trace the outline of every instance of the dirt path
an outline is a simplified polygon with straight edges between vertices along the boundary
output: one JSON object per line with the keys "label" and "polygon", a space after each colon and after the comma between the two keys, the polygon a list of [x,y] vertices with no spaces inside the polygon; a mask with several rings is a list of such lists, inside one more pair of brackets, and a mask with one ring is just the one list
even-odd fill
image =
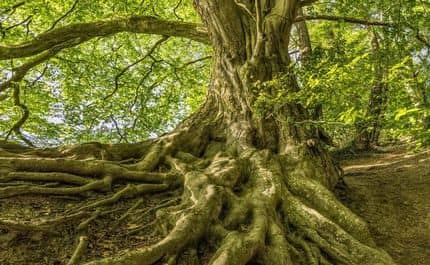
{"label": "dirt path", "polygon": [[415,154],[404,151],[398,151],[389,153],[365,154],[341,162],[345,175],[346,189],[338,190],[338,194],[342,201],[368,222],[376,243],[388,252],[398,264],[407,265],[430,265],[430,150]]}

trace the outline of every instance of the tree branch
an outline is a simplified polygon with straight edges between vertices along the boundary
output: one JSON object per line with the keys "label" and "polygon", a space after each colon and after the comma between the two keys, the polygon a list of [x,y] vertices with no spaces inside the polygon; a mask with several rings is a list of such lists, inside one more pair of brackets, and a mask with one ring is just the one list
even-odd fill
{"label": "tree branch", "polygon": [[[328,15],[304,15],[296,17],[295,22],[299,22],[311,20],[326,20],[331,21],[342,22],[372,26],[376,26],[395,27],[396,23],[373,20],[355,18],[351,17],[347,17]],[[420,32],[416,27],[407,24],[406,27],[410,28],[416,32],[415,38],[427,47],[430,47],[430,43]]]}
{"label": "tree branch", "polygon": [[106,100],[110,98],[118,91],[119,87],[119,79],[129,70],[136,65],[140,63],[150,56],[161,44],[167,41],[169,37],[165,36],[164,36],[156,42],[148,51],[144,56],[131,64],[122,69],[115,77],[115,87],[113,91],[102,99]]}
{"label": "tree branch", "polygon": [[85,41],[85,39],[76,39],[78,40],[73,40],[65,42],[50,48],[39,55],[29,62],[25,63],[18,67],[12,69],[13,74],[11,78],[4,82],[0,84],[0,92],[4,92],[14,84],[20,82],[25,76],[29,70],[38,65],[44,62],[54,56],[60,51],[65,48],[69,47],[74,46],[79,42]]}
{"label": "tree branch", "polygon": [[65,18],[73,12],[77,5],[79,1],[80,0],[75,0],[75,1],[69,10],[55,21],[54,22],[51,26],[47,31],[53,30],[59,22]]}
{"label": "tree branch", "polygon": [[333,21],[350,23],[366,25],[381,26],[386,26],[390,27],[394,26],[394,23],[380,21],[363,19],[356,18],[350,17],[345,17],[329,15],[305,15],[297,17],[296,16],[295,22],[299,22],[307,20],[326,20]]}
{"label": "tree branch", "polygon": [[[27,1],[22,1],[20,2],[19,2],[15,4],[11,7],[9,8],[5,8],[7,9],[3,10],[1,15],[3,16],[4,15],[8,17],[10,17],[17,9],[25,4],[26,4]],[[5,14],[8,13],[9,13],[10,11],[10,14]]]}
{"label": "tree branch", "polygon": [[76,45],[94,38],[99,37],[106,36],[122,32],[127,32],[153,34],[188,38],[192,40],[208,44],[209,40],[207,31],[202,25],[195,23],[182,22],[162,20],[153,17],[143,16],[131,16],[131,17],[97,21],[86,23],[79,23],[52,30],[41,34],[32,41],[20,44],[8,46],[0,46],[0,60],[26,57],[38,54],[55,46],[74,39],[81,39]]}
{"label": "tree branch", "polygon": [[313,4],[319,0],[303,0],[299,2],[300,7],[308,6]]}
{"label": "tree branch", "polygon": [[25,122],[26,122],[30,115],[30,112],[28,108],[25,104],[21,102],[20,95],[20,88],[18,84],[16,84],[15,83],[13,96],[14,100],[14,105],[18,107],[22,110],[23,114],[19,120],[15,123],[8,133],[5,138],[6,142],[13,131],[16,135],[18,137],[28,145],[32,147],[34,147],[33,143],[22,134],[21,128]]}
{"label": "tree branch", "polygon": [[126,143],[130,143],[129,142],[125,134],[121,133],[121,128],[120,128],[118,123],[114,116],[113,117],[112,113],[110,117],[114,125],[118,135],[120,136],[120,138],[119,142],[121,142],[123,139]]}
{"label": "tree branch", "polygon": [[417,29],[416,35],[416,39],[418,40],[428,48],[430,48],[430,42],[424,38],[424,36],[420,34],[418,30]]}
{"label": "tree branch", "polygon": [[183,69],[190,65],[206,60],[210,59],[213,57],[210,55],[208,56],[204,56],[206,57],[199,58],[195,60],[184,63],[181,67],[177,68],[178,69]]}
{"label": "tree branch", "polygon": [[7,32],[12,29],[18,27],[22,25],[25,25],[27,28],[30,22],[31,24],[32,19],[32,15],[31,15],[29,16],[20,22],[17,23],[6,28],[2,29],[1,30],[0,28],[3,39],[5,37]]}

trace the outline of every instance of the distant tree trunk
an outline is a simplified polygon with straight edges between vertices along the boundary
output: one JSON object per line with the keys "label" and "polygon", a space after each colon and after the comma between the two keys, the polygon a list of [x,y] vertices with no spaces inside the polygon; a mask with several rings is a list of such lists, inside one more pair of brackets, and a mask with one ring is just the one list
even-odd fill
{"label": "distant tree trunk", "polygon": [[426,130],[430,130],[430,101],[427,91],[426,93],[425,87],[422,87],[423,91],[423,96],[424,101],[422,106],[426,111],[423,118],[423,129]]}
{"label": "distant tree trunk", "polygon": [[[297,31],[299,51],[300,55],[299,59],[302,67],[307,68],[310,64],[312,53],[312,46],[309,31],[307,26],[306,21],[301,21],[295,24],[295,26]],[[323,105],[319,104],[313,108],[311,115],[312,119],[317,120],[322,117],[322,106]],[[297,16],[304,16],[303,8],[299,8],[297,12]]]}
{"label": "distant tree trunk", "polygon": [[[255,112],[255,102],[263,93],[268,99],[299,88],[291,70],[288,48],[290,32],[298,7],[298,1],[292,0],[257,1],[195,0],[194,4],[209,32],[214,48],[214,63],[212,77],[206,101],[201,108],[172,132],[142,146],[142,151],[134,154],[143,156],[135,163],[120,165],[114,162],[96,160],[90,161],[66,159],[36,159],[6,158],[0,159],[9,171],[48,171],[105,177],[105,181],[85,185],[85,190],[101,188],[116,180],[136,180],[155,183],[122,192],[129,197],[144,193],[181,187],[180,204],[159,209],[156,216],[164,238],[153,245],[139,248],[114,257],[93,261],[87,265],[124,264],[131,265],[170,264],[187,249],[209,242],[215,248],[205,263],[197,257],[193,264],[230,265],[243,265],[250,264],[273,265],[360,264],[377,265],[394,264],[390,257],[376,247],[364,222],[336,199],[330,190],[339,180],[339,172],[329,155],[314,138],[313,131],[299,124],[310,115],[301,105],[294,103],[279,103],[269,99],[262,112]],[[110,145],[104,158],[126,159],[128,147],[115,150]],[[9,187],[0,196],[12,196],[29,192],[55,192],[50,189],[37,189],[19,190]],[[37,175],[33,173],[20,175],[29,177]],[[9,179],[18,174],[9,172]]]}
{"label": "distant tree trunk", "polygon": [[[300,61],[305,65],[309,63],[309,60],[312,54],[312,46],[309,31],[307,26],[306,21],[301,21],[297,23],[296,22],[295,27],[296,27],[299,39],[298,46],[299,44],[300,57]],[[298,11],[298,16],[304,16],[303,8],[299,8]]]}
{"label": "distant tree trunk", "polygon": [[[374,67],[375,75],[372,88],[371,89],[367,108],[364,119],[359,121],[356,125],[356,137],[354,141],[355,147],[365,150],[369,149],[378,144],[380,134],[388,97],[387,98],[388,85],[385,79],[387,74],[387,70],[383,63],[375,62]],[[371,47],[372,55],[377,59],[380,54],[380,46],[377,33],[373,30],[371,30]]]}
{"label": "distant tree trunk", "polygon": [[[430,97],[428,89],[426,88],[426,84],[422,81],[419,80],[418,72],[413,68],[415,68],[412,61],[411,60],[410,65],[412,72],[413,84],[411,84],[411,99],[415,106],[430,113]],[[430,128],[430,114],[425,114],[423,115],[422,120],[423,126],[423,130],[429,130]]]}

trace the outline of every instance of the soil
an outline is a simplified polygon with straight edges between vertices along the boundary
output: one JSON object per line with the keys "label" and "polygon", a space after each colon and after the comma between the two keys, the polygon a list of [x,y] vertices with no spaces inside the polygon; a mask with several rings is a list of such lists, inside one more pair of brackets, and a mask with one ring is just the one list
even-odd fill
{"label": "soil", "polygon": [[[388,252],[399,265],[430,265],[430,150],[413,153],[401,149],[384,153],[364,153],[352,156],[344,156],[340,163],[345,171],[344,184],[337,187],[336,193],[341,200],[368,223],[377,244]],[[77,239],[82,232],[78,232],[77,227],[85,218],[79,218],[57,226],[47,232],[25,232],[17,233],[2,227],[2,221],[15,221],[21,223],[35,223],[63,216],[70,210],[82,206],[84,200],[71,197],[22,196],[0,200],[0,265],[66,265],[77,245]],[[88,247],[83,261],[112,255],[121,251],[151,244],[160,239],[159,235],[153,233],[154,227],[148,226],[136,233],[127,235],[142,224],[151,223],[155,218],[154,212],[149,211],[153,206],[160,205],[173,196],[166,193],[124,201],[105,208],[110,213],[91,221],[85,232],[89,239]],[[135,219],[133,215],[116,226],[116,222],[127,210],[136,205],[141,200],[135,211],[145,214],[143,219]],[[210,249],[199,249],[198,250],[200,258],[209,258]],[[110,194],[87,194],[96,201]],[[178,264],[187,264],[187,251],[178,261]]]}
{"label": "soil", "polygon": [[372,234],[377,244],[389,253],[398,264],[405,265],[430,265],[430,150],[414,153],[403,150],[398,150],[385,153],[365,153],[350,157],[341,161],[342,166],[345,174],[344,181],[346,185],[337,189],[337,193],[341,200],[357,214],[367,221]]}
{"label": "soil", "polygon": [[[84,200],[74,200],[70,197],[60,197],[26,196],[9,198],[0,200],[0,265],[65,265],[71,257],[78,243],[78,238],[82,235],[88,236],[88,245],[82,262],[112,255],[120,251],[153,244],[160,240],[160,236],[154,233],[154,226],[150,225],[137,232],[129,234],[143,224],[150,224],[155,217],[154,212],[149,210],[165,201],[169,196],[165,194],[159,194],[155,196],[150,196],[118,202],[111,206],[103,207],[103,212],[107,210],[108,214],[100,216],[89,223],[88,228],[83,231],[78,231],[78,225],[92,216],[81,217],[53,227],[49,232],[19,232],[9,231],[2,226],[1,221],[15,221],[21,223],[37,223],[68,215],[68,211],[81,207]],[[141,213],[138,220],[132,215],[117,225],[119,218],[139,201],[141,200],[136,211]],[[105,194],[92,197],[94,201],[110,195]]]}

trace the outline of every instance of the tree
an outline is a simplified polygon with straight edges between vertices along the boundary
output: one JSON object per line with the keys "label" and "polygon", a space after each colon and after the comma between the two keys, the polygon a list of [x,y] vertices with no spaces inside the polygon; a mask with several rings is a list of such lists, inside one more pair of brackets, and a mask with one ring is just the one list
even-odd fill
{"label": "tree", "polygon": [[[297,9],[317,1],[297,0],[255,1],[195,0],[194,5],[205,26],[191,23],[166,21],[151,17],[133,17],[73,25],[51,30],[26,43],[0,47],[0,59],[20,58],[35,55],[34,59],[16,70],[12,81],[0,88],[0,93],[10,89],[18,91],[20,75],[29,67],[49,58],[61,50],[87,41],[92,38],[120,32],[139,32],[169,36],[178,36],[212,44],[214,64],[205,103],[168,134],[136,144],[124,144],[112,145],[93,143],[64,148],[32,149],[6,143],[1,151],[0,166],[2,180],[51,181],[69,184],[75,187],[15,186],[0,188],[0,198],[32,193],[45,194],[79,195],[88,191],[110,190],[113,183],[132,181],[142,183],[127,185],[107,198],[87,205],[84,210],[90,211],[122,199],[181,188],[180,204],[158,209],[157,220],[165,237],[153,245],[128,251],[106,259],[92,261],[86,264],[154,264],[160,260],[170,263],[186,248],[193,247],[204,239],[213,243],[217,247],[208,264],[394,264],[390,257],[376,247],[364,222],[336,199],[331,190],[340,178],[339,169],[318,139],[315,128],[307,124],[310,114],[300,103],[283,99],[300,89],[290,62],[289,47],[291,29],[296,19]],[[79,260],[82,243],[73,258]]]}
{"label": "tree", "polygon": [[[297,32],[298,38],[298,45],[300,56],[300,62],[303,68],[307,71],[311,72],[311,70],[307,68],[311,65],[312,47],[309,31],[307,26],[306,21],[300,21],[295,24]],[[328,145],[333,146],[335,145],[332,139],[324,130],[320,125],[316,129],[316,135],[317,139],[323,142]],[[313,108],[309,110],[311,113],[311,118],[315,121],[323,118],[323,112],[322,103],[317,103]],[[297,10],[297,17],[304,17],[303,7]]]}
{"label": "tree", "polygon": [[387,76],[387,68],[382,61],[380,51],[380,43],[379,38],[375,30],[371,30],[371,50],[374,57],[379,59],[375,59],[374,79],[370,94],[369,100],[364,119],[356,123],[357,135],[353,144],[359,149],[368,150],[377,145],[382,127],[383,118],[386,108],[388,89],[388,85],[386,80]]}
{"label": "tree", "polygon": [[411,100],[415,106],[423,110],[422,121],[424,130],[430,130],[430,114],[429,116],[430,102],[428,88],[425,84],[429,81],[420,76],[420,70],[416,69],[413,63],[414,62],[410,62],[410,69],[412,72],[412,82],[410,92],[411,96]]}
{"label": "tree", "polygon": [[[381,1],[372,6],[367,2],[353,3],[339,2],[321,5],[315,5],[307,9],[308,17],[324,19],[314,23],[308,23],[313,45],[312,62],[305,71],[300,71],[299,80],[305,89],[299,94],[301,102],[308,107],[322,103],[324,107],[324,116],[321,120],[312,122],[325,128],[334,138],[337,144],[348,146],[354,138],[360,147],[365,147],[365,137],[379,134],[372,132],[374,123],[381,127],[382,141],[395,138],[413,139],[419,144],[429,135],[421,126],[425,112],[422,104],[417,104],[416,99],[421,98],[410,84],[417,82],[411,80],[410,67],[405,63],[412,58],[416,69],[423,69],[418,72],[418,79],[424,85],[428,79],[425,74],[428,68],[424,61],[428,60],[426,44],[426,37],[422,38],[416,35],[427,36],[422,14],[428,14],[428,5],[422,2],[408,2],[407,6],[398,5],[393,12],[381,11],[389,8],[390,2]],[[366,30],[369,25],[366,21],[350,19],[357,16],[379,18],[391,22],[382,26],[374,22],[372,28],[379,36],[379,50],[375,55],[367,41]],[[386,68],[382,81],[385,85],[386,95],[379,98],[383,104],[380,108],[371,89],[376,87],[378,77],[376,69]],[[321,13],[337,14],[323,17]],[[407,95],[414,94],[412,102]],[[356,137],[356,126],[360,137]],[[383,115],[373,115],[380,111]]]}

